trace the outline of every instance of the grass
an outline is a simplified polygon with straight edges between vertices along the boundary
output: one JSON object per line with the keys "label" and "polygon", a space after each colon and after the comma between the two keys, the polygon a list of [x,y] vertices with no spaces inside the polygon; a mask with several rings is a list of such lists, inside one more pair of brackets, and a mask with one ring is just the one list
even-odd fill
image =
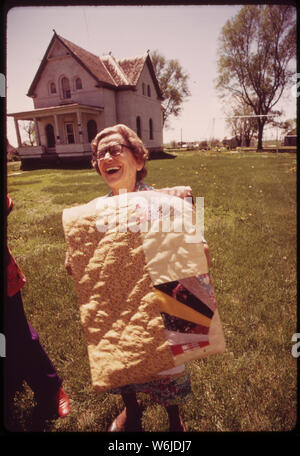
{"label": "grass", "polygon": [[[148,175],[145,181],[157,188],[176,185],[191,185],[195,197],[205,197],[205,237],[209,245],[212,260],[211,273],[227,344],[225,354],[187,363],[187,367],[191,375],[193,394],[180,408],[188,430],[194,432],[219,431],[291,431],[296,423],[296,403],[297,360],[291,356],[292,336],[296,331],[296,154],[240,153],[218,153],[190,151],[177,153],[175,160],[157,160],[148,162]],[[17,163],[10,163],[8,169],[8,190],[15,202],[15,207],[8,220],[8,239],[10,247],[29,280],[22,292],[27,318],[38,332],[41,340],[64,382],[64,386],[72,401],[72,412],[66,419],[49,421],[45,429],[50,432],[104,432],[123,405],[121,397],[104,393],[96,394],[92,391],[84,337],[80,323],[77,300],[72,280],[64,270],[65,247],[61,218],[63,208],[84,203],[107,192],[106,186],[93,170],[39,170],[20,172]],[[146,395],[140,395],[147,407],[143,417],[144,430],[148,432],[168,431],[167,415],[163,408],[150,402]],[[31,390],[25,383],[24,390],[15,397],[15,413],[25,431],[30,431],[30,410],[34,403]]]}

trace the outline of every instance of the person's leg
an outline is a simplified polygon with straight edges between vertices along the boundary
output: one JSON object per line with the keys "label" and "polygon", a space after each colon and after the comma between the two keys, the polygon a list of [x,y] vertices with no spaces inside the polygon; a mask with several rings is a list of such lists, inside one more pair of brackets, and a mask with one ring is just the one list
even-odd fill
{"label": "person's leg", "polygon": [[59,376],[52,362],[40,342],[38,334],[28,322],[26,330],[27,332],[28,348],[24,356],[24,375],[26,381],[35,394],[36,401],[46,401],[58,391],[62,384],[62,380]]}
{"label": "person's leg", "polygon": [[172,377],[165,377],[148,384],[148,388],[152,400],[165,408],[167,412],[169,420],[169,430],[172,432],[185,432],[185,426],[182,418],[179,413],[179,405],[183,403],[186,399],[187,395],[191,393],[191,389],[190,378],[188,372],[184,371],[181,375]]}
{"label": "person's leg", "polygon": [[12,430],[13,418],[13,402],[16,391],[22,384],[24,379],[24,375],[22,367],[22,351],[24,343],[23,342],[23,331],[24,327],[22,317],[19,312],[20,305],[22,305],[20,293],[18,293],[11,297],[6,296],[4,303],[4,324],[5,346],[5,356],[3,360],[4,368],[4,384],[3,393],[4,415],[4,425],[8,430]]}
{"label": "person's leg", "polygon": [[27,321],[23,305],[21,293],[19,292],[13,296],[6,299],[4,317],[5,325],[4,329],[5,333],[7,349],[5,376],[8,379],[5,394],[7,404],[11,401],[12,389],[13,384],[25,380],[33,391],[38,405],[37,416],[42,417],[43,414],[51,415],[55,413],[65,417],[70,412],[69,400],[61,388],[62,380],[58,375],[54,366],[40,343],[38,334]]}
{"label": "person's leg", "polygon": [[12,361],[22,372],[23,377],[38,398],[48,397],[58,391],[62,383],[61,377],[60,379],[55,368],[41,344],[37,333],[28,322],[25,313],[21,293],[19,292],[9,299],[5,310],[6,315],[5,322],[6,339],[10,349],[8,355],[12,354]]}
{"label": "person's leg", "polygon": [[171,406],[166,406],[166,410],[168,414],[169,420],[169,428],[170,432],[185,432],[185,427],[181,417],[180,417],[178,405],[169,405]]}
{"label": "person's leg", "polygon": [[137,400],[135,392],[127,392],[122,394],[122,398],[124,402],[126,409],[126,416],[125,431],[131,431],[138,432],[142,431],[141,420],[141,410]]}
{"label": "person's leg", "polygon": [[26,381],[35,394],[37,405],[34,411],[34,420],[42,422],[45,419],[56,416],[65,417],[70,413],[70,402],[68,397],[62,387],[62,380],[59,376],[51,360],[41,344],[37,333],[32,326],[28,323],[28,337],[30,341],[30,349],[27,350],[27,356],[25,360],[26,367],[24,376]]}
{"label": "person's leg", "polygon": [[141,432],[142,430],[141,420],[142,414],[142,408],[141,404],[137,401],[136,394],[133,390],[130,390],[130,387],[121,388],[119,394],[121,394],[125,407],[112,423],[108,431],[111,432],[117,432],[121,431],[130,432]]}

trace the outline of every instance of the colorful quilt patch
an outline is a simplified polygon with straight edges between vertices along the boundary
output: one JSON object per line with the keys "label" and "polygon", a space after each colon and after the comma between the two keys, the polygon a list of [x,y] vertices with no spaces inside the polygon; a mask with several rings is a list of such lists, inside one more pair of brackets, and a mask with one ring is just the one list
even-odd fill
{"label": "colorful quilt patch", "polygon": [[216,304],[209,274],[201,275],[174,281],[153,285],[159,298],[161,311],[166,330],[166,335],[168,339],[173,356],[182,358],[185,353],[205,347],[209,345],[209,334],[210,324],[216,309]]}

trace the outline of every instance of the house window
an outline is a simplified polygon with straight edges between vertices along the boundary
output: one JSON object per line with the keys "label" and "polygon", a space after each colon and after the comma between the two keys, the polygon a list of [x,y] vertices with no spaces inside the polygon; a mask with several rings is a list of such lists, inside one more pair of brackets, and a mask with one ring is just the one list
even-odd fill
{"label": "house window", "polygon": [[137,134],[141,139],[141,120],[139,116],[136,119],[136,126]]}
{"label": "house window", "polygon": [[90,119],[87,124],[88,140],[90,142],[94,139],[97,133],[97,125],[95,121],[96,120]]}
{"label": "house window", "polygon": [[78,78],[80,77],[76,78],[75,82],[75,86],[76,90],[78,90],[82,89],[82,82],[80,78]]}
{"label": "house window", "polygon": [[69,144],[73,144],[75,143],[74,130],[73,123],[66,123],[65,126],[66,126],[67,142]]}
{"label": "house window", "polygon": [[142,94],[145,95],[146,95],[145,84],[146,83],[142,83]]}
{"label": "house window", "polygon": [[147,94],[150,98],[151,96],[151,89],[149,84],[147,87]]}
{"label": "house window", "polygon": [[50,94],[55,94],[56,92],[56,86],[54,82],[51,82],[50,85]]}
{"label": "house window", "polygon": [[55,147],[55,140],[54,129],[52,124],[47,124],[45,128],[46,135],[47,139],[47,146],[48,148],[52,148]]}
{"label": "house window", "polygon": [[61,81],[62,87],[62,95],[64,99],[71,98],[71,94],[69,80],[65,77],[63,77]]}
{"label": "house window", "polygon": [[153,122],[151,118],[149,120],[149,139],[152,140],[153,138]]}

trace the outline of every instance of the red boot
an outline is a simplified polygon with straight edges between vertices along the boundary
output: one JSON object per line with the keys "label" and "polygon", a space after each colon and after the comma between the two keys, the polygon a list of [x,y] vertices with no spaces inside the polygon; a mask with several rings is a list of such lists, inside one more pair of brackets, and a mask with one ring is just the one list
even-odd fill
{"label": "red boot", "polygon": [[56,404],[56,408],[58,416],[62,418],[66,417],[70,412],[70,402],[68,397],[62,387],[58,390],[58,391],[55,397]]}

